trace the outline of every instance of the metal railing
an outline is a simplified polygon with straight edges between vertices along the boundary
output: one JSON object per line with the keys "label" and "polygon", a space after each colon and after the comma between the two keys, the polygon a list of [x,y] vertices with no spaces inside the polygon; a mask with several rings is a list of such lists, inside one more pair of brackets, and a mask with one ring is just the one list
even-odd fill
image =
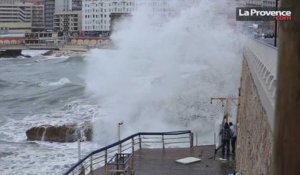
{"label": "metal railing", "polygon": [[117,154],[106,164],[105,169],[105,174],[117,174],[117,173],[125,175],[132,175],[134,171],[133,160],[133,154],[127,153],[120,153],[122,154]]}
{"label": "metal railing", "polygon": [[274,126],[274,122],[275,100],[276,91],[277,73],[277,49],[273,47],[257,41],[256,40],[248,39],[246,43],[244,48],[243,55],[247,62],[249,66],[250,71],[260,97],[260,99],[268,117],[268,121],[273,131]]}
{"label": "metal railing", "polygon": [[134,152],[143,148],[160,148],[165,149],[167,146],[177,144],[177,147],[181,146],[186,147],[188,146],[191,147],[193,146],[194,138],[193,133],[189,130],[184,131],[164,132],[142,132],[134,134],[119,141],[110,145],[94,151],[89,154],[79,161],[68,170],[64,175],[78,175],[83,173],[86,174],[92,174],[96,170],[105,166],[112,158],[116,156],[117,153],[122,154],[120,153],[125,153],[134,154]]}

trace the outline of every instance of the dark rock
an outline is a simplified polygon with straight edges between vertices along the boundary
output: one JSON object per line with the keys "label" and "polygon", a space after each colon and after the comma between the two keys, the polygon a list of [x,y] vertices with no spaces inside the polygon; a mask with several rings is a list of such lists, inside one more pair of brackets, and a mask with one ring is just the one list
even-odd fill
{"label": "dark rock", "polygon": [[84,137],[85,136],[87,141],[91,141],[92,140],[93,132],[93,127],[91,123],[89,122],[85,122],[82,126],[81,131],[82,129],[84,133]]}
{"label": "dark rock", "polygon": [[24,55],[22,54],[20,55],[26,58],[31,58],[31,56],[29,55]]}
{"label": "dark rock", "polygon": [[54,52],[51,50],[49,51],[48,51],[42,54],[42,56],[49,56],[53,55]]}
{"label": "dark rock", "polygon": [[8,58],[14,58],[22,55],[22,50],[3,50],[5,51],[0,51],[0,59],[1,57]]}
{"label": "dark rock", "polygon": [[30,128],[30,129],[26,131],[27,140],[33,141],[34,140],[46,141],[55,142],[73,142],[77,141],[78,135],[78,133],[82,133],[82,134],[86,139],[84,140],[91,141],[92,139],[93,129],[91,123],[89,122],[85,122],[82,126],[74,125],[76,124],[68,125],[56,126],[48,125],[44,125],[36,127]]}

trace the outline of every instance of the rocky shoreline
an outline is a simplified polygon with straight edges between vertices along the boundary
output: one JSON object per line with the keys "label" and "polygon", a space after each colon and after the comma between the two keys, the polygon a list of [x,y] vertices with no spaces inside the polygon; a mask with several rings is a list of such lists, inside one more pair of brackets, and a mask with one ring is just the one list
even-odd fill
{"label": "rocky shoreline", "polygon": [[23,55],[21,51],[19,50],[9,50],[5,51],[0,51],[0,58],[14,58],[20,56],[28,58],[30,58],[30,56],[28,55]]}
{"label": "rocky shoreline", "polygon": [[[45,56],[63,57],[68,57],[81,56],[87,52],[88,51],[81,51],[63,50],[51,50],[46,52],[40,55]],[[0,51],[0,59],[3,58],[16,58],[20,57],[27,58],[31,58],[31,56],[30,55],[22,54],[22,52],[16,51]]]}

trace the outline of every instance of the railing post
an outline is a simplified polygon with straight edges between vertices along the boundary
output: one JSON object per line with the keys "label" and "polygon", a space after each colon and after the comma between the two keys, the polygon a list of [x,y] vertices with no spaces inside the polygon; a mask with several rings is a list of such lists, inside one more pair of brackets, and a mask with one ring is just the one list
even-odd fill
{"label": "railing post", "polygon": [[165,149],[164,136],[164,134],[162,134],[162,141],[163,151]]}
{"label": "railing post", "polygon": [[191,131],[190,136],[190,146],[192,149],[193,145],[193,139],[194,141],[193,137],[193,133]]}
{"label": "railing post", "polygon": [[142,139],[140,133],[139,136],[139,149],[142,149]]}
{"label": "railing post", "polygon": [[134,144],[134,138],[131,139],[132,147],[132,154],[134,154],[134,152],[135,148],[133,147],[135,147]]}
{"label": "railing post", "polygon": [[93,155],[91,155],[90,160],[90,174],[93,175],[93,157],[92,159]]}

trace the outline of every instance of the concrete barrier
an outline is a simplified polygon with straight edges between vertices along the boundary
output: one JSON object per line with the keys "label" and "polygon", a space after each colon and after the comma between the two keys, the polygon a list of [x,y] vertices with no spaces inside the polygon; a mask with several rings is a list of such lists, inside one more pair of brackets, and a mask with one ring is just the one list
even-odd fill
{"label": "concrete barrier", "polygon": [[271,168],[272,147],[273,143],[274,123],[275,98],[277,75],[277,49],[251,39],[246,39],[243,52],[243,64],[241,82],[241,86],[239,104],[237,121],[238,131],[236,163],[236,169],[238,173],[242,175],[255,174],[270,174]]}
{"label": "concrete barrier", "polygon": [[274,129],[274,121],[275,105],[275,101],[277,77],[277,49],[254,40],[249,39],[246,43],[244,49],[243,56],[249,66],[253,80],[254,80],[259,96],[263,106],[266,111],[268,119],[270,125],[272,130]]}

